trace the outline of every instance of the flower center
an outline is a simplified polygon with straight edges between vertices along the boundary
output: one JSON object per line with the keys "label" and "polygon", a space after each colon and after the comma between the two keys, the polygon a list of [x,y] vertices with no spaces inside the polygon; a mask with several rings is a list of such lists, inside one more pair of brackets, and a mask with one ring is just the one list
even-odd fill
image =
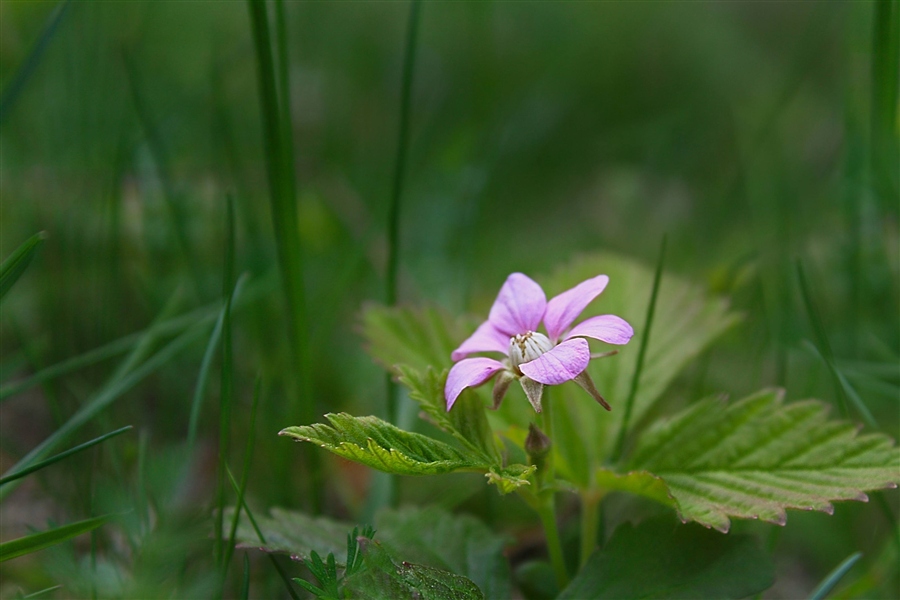
{"label": "flower center", "polygon": [[523,334],[518,334],[510,339],[508,355],[510,360],[510,365],[516,369],[521,364],[532,361],[553,348],[553,344],[548,337],[540,333],[529,331]]}

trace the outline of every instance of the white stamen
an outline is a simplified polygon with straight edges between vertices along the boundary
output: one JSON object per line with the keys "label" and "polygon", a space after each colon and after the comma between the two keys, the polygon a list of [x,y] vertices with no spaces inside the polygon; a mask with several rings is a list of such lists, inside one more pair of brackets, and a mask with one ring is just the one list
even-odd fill
{"label": "white stamen", "polygon": [[540,333],[530,331],[523,334],[518,334],[510,339],[509,349],[508,353],[511,366],[515,369],[521,364],[534,360],[554,347],[548,337]]}

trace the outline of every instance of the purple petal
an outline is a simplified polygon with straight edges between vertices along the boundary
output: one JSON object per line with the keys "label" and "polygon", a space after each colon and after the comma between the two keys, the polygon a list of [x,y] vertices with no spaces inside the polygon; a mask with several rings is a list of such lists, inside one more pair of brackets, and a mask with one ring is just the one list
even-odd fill
{"label": "purple petal", "polygon": [[472,387],[480,385],[489,379],[497,372],[506,368],[501,362],[490,358],[482,357],[461,360],[453,366],[448,374],[444,392],[448,412],[460,394],[467,387]]}
{"label": "purple petal", "polygon": [[508,351],[511,336],[504,334],[496,329],[489,321],[485,321],[478,329],[455,350],[452,352],[451,357],[454,362],[465,358],[468,354],[477,352],[496,351],[506,355]]}
{"label": "purple petal", "polygon": [[519,273],[513,273],[507,279],[503,285],[490,311],[489,320],[496,329],[510,337],[530,331],[535,331],[544,315],[546,304],[546,297],[541,287],[526,275]]}
{"label": "purple petal", "polygon": [[586,368],[590,359],[590,353],[589,346],[586,340],[579,338],[563,342],[534,360],[520,365],[519,368],[525,375],[534,380],[547,385],[556,385],[573,379]]}
{"label": "purple petal", "polygon": [[567,329],[587,306],[593,300],[604,290],[610,279],[605,275],[600,275],[583,282],[551,299],[547,305],[544,317],[544,322],[550,339],[555,342],[563,331]]}
{"label": "purple petal", "polygon": [[612,344],[623,345],[628,343],[634,333],[633,329],[626,321],[615,315],[602,315],[590,318],[580,323],[573,328],[567,337],[569,339],[578,336],[584,336],[596,339]]}

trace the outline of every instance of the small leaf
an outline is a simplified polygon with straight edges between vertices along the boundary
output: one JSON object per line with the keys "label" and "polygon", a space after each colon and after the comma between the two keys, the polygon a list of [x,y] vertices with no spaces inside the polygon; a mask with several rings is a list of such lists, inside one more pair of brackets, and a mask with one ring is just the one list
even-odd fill
{"label": "small leaf", "polygon": [[3,298],[12,286],[24,272],[47,236],[45,232],[39,232],[31,237],[23,243],[9,256],[0,265],[0,301]]}
{"label": "small leaf", "polygon": [[574,600],[651,598],[658,599],[681,598],[743,598],[761,592],[771,586],[774,580],[774,570],[771,560],[759,547],[754,538],[748,535],[722,536],[694,525],[678,525],[669,518],[655,518],[634,527],[629,522],[619,526],[604,548],[595,552],[571,583],[559,596],[559,600]]}
{"label": "small leaf", "polygon": [[729,517],[756,518],[779,524],[786,523],[785,508],[796,508],[833,512],[832,500],[867,500],[866,491],[895,487],[900,480],[900,452],[891,439],[881,434],[859,435],[857,427],[847,421],[828,420],[826,404],[812,400],[783,405],[781,391],[768,390],[758,393],[728,406],[715,398],[698,402],[672,419],[659,423],[641,435],[628,465],[630,469],[649,471],[662,479],[675,499],[682,518],[727,531],[730,525]]}
{"label": "small leaf", "polygon": [[366,566],[365,570],[347,579],[344,586],[345,595],[356,598],[367,598],[373,600],[483,600],[484,596],[475,584],[465,577],[437,568],[396,560],[377,542],[361,538],[360,544]]}
{"label": "small leaf", "polygon": [[0,562],[11,559],[40,550],[86,533],[106,523],[113,515],[104,515],[69,524],[47,531],[33,534],[0,544]]}
{"label": "small leaf", "polygon": [[519,464],[514,464],[504,468],[492,467],[486,475],[489,483],[497,485],[501,493],[506,494],[511,492],[524,485],[530,485],[529,476],[533,474],[536,470],[536,466],[527,466]]}
{"label": "small leaf", "polygon": [[386,472],[401,475],[432,475],[464,470],[487,470],[490,466],[484,458],[471,451],[464,451],[423,435],[404,431],[374,416],[354,417],[345,413],[325,415],[332,425],[319,424],[286,428],[279,434],[317,444],[340,456]]}
{"label": "small leaf", "polygon": [[394,555],[415,563],[444,570],[464,576],[473,581],[488,598],[511,598],[510,569],[504,550],[509,540],[504,536],[498,535],[482,522],[469,515],[456,515],[437,507],[417,508],[410,507],[397,510],[383,511],[377,517],[379,534],[382,545]]}

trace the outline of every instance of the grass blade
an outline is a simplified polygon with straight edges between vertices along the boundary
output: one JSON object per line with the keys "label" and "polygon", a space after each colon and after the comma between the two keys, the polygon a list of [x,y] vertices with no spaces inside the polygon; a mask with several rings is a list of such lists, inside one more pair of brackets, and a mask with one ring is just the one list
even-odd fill
{"label": "grass blade", "polygon": [[[304,254],[299,231],[291,136],[292,128],[284,120],[290,118],[289,107],[280,107],[272,54],[272,46],[265,0],[248,0],[248,5],[257,60],[259,91],[271,209],[278,258],[287,308],[288,336],[296,370],[288,411],[305,423],[313,422],[318,412],[311,388],[312,368],[307,339],[308,329],[304,283]],[[321,504],[320,493],[323,481],[320,458],[316,453],[306,450],[300,455],[306,464],[311,493],[307,494],[314,514],[320,511]],[[284,88],[282,97],[289,102],[288,90]],[[280,469],[285,470],[289,464],[282,461]]]}
{"label": "grass blade", "polygon": [[0,477],[0,485],[13,481],[66,458],[81,451],[103,442],[122,433],[133,429],[133,426],[128,425],[70,449],[45,460],[32,465],[19,471]]}
{"label": "grass blade", "polygon": [[24,272],[32,260],[35,254],[46,238],[47,236],[46,232],[39,232],[31,237],[22,244],[8,257],[0,265],[0,302],[8,291]]}
{"label": "grass blade", "polygon": [[624,451],[625,441],[633,405],[639,386],[641,374],[648,345],[664,263],[668,236],[664,235],[661,244],[649,302],[637,360],[631,383],[630,391],[625,403],[623,420],[618,434],[613,456],[614,463],[620,459]]}
{"label": "grass blade", "polygon": [[840,580],[856,563],[859,559],[863,556],[861,552],[856,552],[848,557],[831,572],[826,577],[816,588],[810,596],[810,600],[823,600],[832,590]]}
{"label": "grass blade", "polygon": [[0,100],[0,124],[4,123],[28,80],[34,72],[57,30],[71,3],[70,0],[64,0],[53,9],[36,43],[22,65],[17,71],[12,82],[7,86]]}
{"label": "grass blade", "polygon": [[106,523],[113,515],[104,515],[69,524],[47,531],[33,534],[0,544],[0,562],[8,560],[40,550],[86,533]]}

